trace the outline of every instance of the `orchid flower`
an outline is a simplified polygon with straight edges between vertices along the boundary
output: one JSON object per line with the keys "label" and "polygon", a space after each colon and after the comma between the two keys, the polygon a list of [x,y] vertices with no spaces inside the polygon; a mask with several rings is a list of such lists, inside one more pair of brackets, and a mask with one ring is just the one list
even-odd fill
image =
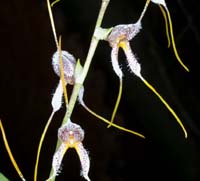
{"label": "orchid flower", "polygon": [[84,131],[79,125],[74,123],[69,120],[68,119],[67,123],[60,128],[59,127],[58,134],[58,138],[60,139],[61,143],[60,147],[58,149],[55,153],[53,157],[52,165],[53,171],[52,175],[46,180],[49,181],[58,175],[60,171],[60,167],[64,156],[68,149],[70,148],[74,148],[76,151],[80,160],[81,164],[81,175],[88,181],[90,181],[88,174],[90,167],[90,160],[88,154],[88,153],[84,147],[82,142],[84,138]]}
{"label": "orchid flower", "polygon": [[122,48],[125,54],[127,61],[129,69],[130,67],[131,72],[135,74],[138,78],[140,78],[145,85],[156,95],[169,111],[174,117],[182,129],[186,139],[187,137],[187,132],[180,119],[174,111],[165,100],[150,83],[147,82],[141,74],[141,66],[138,61],[136,57],[132,51],[129,41],[133,39],[139,32],[141,28],[141,22],[139,21],[134,24],[122,25],[118,25],[113,28],[111,33],[110,34],[107,38],[107,40],[112,48],[111,53],[111,59],[114,72],[116,73],[120,80],[122,80],[122,76],[123,74],[118,62],[118,54],[119,48]]}

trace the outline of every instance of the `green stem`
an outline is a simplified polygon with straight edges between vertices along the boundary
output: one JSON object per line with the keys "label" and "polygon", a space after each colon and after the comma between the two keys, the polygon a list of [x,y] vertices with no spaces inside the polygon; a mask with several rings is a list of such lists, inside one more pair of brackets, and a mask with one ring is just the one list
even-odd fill
{"label": "green stem", "polygon": [[71,97],[70,98],[69,106],[68,107],[63,120],[62,125],[66,124],[68,120],[71,116],[72,113],[77,99],[80,89],[82,86],[82,84],[80,84],[76,83],[74,86]]}
{"label": "green stem", "polygon": [[[110,0],[102,0],[101,8],[100,9],[96,24],[94,32],[92,38],[88,53],[82,72],[79,78],[77,78],[76,82],[73,89],[72,94],[70,98],[69,104],[65,114],[64,118],[61,125],[66,124],[72,113],[80,90],[83,84],[86,77],[95,52],[98,44],[99,43],[99,39],[95,36],[95,31],[96,33],[97,29],[101,27],[101,24],[105,13]],[[57,143],[55,153],[61,144],[59,140],[57,140]],[[51,167],[50,177],[53,172],[53,170]],[[55,181],[55,178],[52,178],[51,181]]]}
{"label": "green stem", "polygon": [[105,12],[110,0],[102,0],[101,9],[100,9],[98,17],[95,28],[92,38],[90,46],[86,60],[83,68],[82,75],[81,75],[79,80],[77,81],[81,84],[83,84],[84,81],[87,75],[92,59],[96,50],[97,45],[98,45],[99,40],[95,35],[95,31],[96,33],[97,29],[101,27],[101,25]]}

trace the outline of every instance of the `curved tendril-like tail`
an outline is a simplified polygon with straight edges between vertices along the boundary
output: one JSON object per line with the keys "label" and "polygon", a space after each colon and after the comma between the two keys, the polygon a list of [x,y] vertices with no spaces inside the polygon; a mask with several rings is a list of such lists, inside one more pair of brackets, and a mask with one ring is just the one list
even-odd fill
{"label": "curved tendril-like tail", "polygon": [[53,117],[55,112],[53,111],[50,116],[46,124],[40,139],[38,147],[36,160],[34,172],[34,181],[37,181],[37,177],[38,167],[40,154],[43,142],[47,131]]}
{"label": "curved tendril-like tail", "polygon": [[189,71],[188,67],[184,64],[179,56],[178,52],[177,51],[175,42],[173,33],[173,29],[171,17],[169,11],[167,7],[165,5],[165,8],[169,22],[169,26],[171,39],[173,50],[176,57],[176,58],[183,68],[188,72],[189,72]]}
{"label": "curved tendril-like tail", "polygon": [[25,181],[25,179],[16,162],[13,156],[8,143],[5,132],[3,126],[2,122],[1,121],[0,119],[0,129],[2,134],[3,140],[6,150],[13,165],[18,174],[23,181]]}
{"label": "curved tendril-like tail", "polygon": [[84,104],[81,105],[88,111],[88,112],[102,121],[108,124],[110,124],[114,127],[120,130],[133,134],[142,138],[145,138],[145,136],[139,133],[125,128],[114,123],[112,123],[108,120],[101,116],[97,114],[89,108]]}
{"label": "curved tendril-like tail", "polygon": [[165,21],[165,25],[166,33],[168,44],[168,48],[169,48],[171,44],[169,32],[169,27],[167,15],[165,11],[161,5],[159,5],[161,11]]}
{"label": "curved tendril-like tail", "polygon": [[122,78],[119,78],[119,90],[117,99],[115,105],[111,118],[110,123],[107,127],[107,128],[111,127],[115,117],[116,113],[118,109],[122,94],[123,83]]}
{"label": "curved tendril-like tail", "polygon": [[179,124],[182,129],[184,133],[185,138],[187,138],[187,132],[180,119],[174,111],[164,99],[156,90],[153,86],[149,83],[141,76],[140,78],[147,87],[156,95],[165,106],[173,116],[176,120],[178,124]]}
{"label": "curved tendril-like tail", "polygon": [[53,33],[55,42],[56,44],[57,49],[59,49],[58,41],[56,33],[55,25],[52,12],[51,7],[49,0],[47,0],[47,4],[49,16],[50,20]]}
{"label": "curved tendril-like tail", "polygon": [[64,70],[62,58],[61,42],[61,36],[59,36],[59,49],[58,47],[59,53],[59,60],[60,72],[60,76],[62,84],[63,91],[65,102],[67,108],[68,105],[68,98],[67,93],[66,84],[64,76]]}

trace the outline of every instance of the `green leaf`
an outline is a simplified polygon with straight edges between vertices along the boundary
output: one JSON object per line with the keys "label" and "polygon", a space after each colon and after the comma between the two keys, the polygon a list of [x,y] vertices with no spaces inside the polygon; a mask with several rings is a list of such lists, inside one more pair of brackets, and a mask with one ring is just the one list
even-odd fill
{"label": "green leaf", "polygon": [[9,181],[9,179],[7,179],[1,172],[0,174],[0,181]]}

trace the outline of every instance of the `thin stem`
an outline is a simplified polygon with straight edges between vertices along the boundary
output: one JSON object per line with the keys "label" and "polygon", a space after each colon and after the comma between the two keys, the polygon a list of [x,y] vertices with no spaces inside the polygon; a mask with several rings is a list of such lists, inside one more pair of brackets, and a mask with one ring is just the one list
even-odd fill
{"label": "thin stem", "polygon": [[144,7],[142,12],[137,22],[141,22],[143,17],[144,17],[145,11],[146,13],[147,7],[148,7],[151,0],[147,0]]}
{"label": "thin stem", "polygon": [[88,53],[83,69],[81,74],[80,77],[77,78],[76,83],[73,89],[72,95],[70,99],[68,108],[64,117],[62,125],[63,124],[65,124],[71,115],[80,90],[83,84],[86,77],[95,52],[99,41],[100,40],[96,38],[95,35],[96,30],[100,27],[105,13],[107,7],[109,3],[109,0],[102,0],[102,2],[98,17],[95,28],[92,38]]}
{"label": "thin stem", "polygon": [[68,120],[71,116],[72,113],[77,99],[80,89],[82,86],[82,84],[77,84],[77,82],[74,86],[71,97],[70,98],[69,106],[68,107],[63,120],[62,125],[66,124]]}
{"label": "thin stem", "polygon": [[101,27],[101,25],[105,12],[110,0],[102,0],[101,9],[100,9],[98,17],[95,28],[92,38],[88,53],[83,69],[82,74],[80,77],[79,83],[83,84],[84,81],[87,75],[92,59],[96,50],[97,44],[98,46],[99,39],[96,38],[95,35],[96,30]]}

